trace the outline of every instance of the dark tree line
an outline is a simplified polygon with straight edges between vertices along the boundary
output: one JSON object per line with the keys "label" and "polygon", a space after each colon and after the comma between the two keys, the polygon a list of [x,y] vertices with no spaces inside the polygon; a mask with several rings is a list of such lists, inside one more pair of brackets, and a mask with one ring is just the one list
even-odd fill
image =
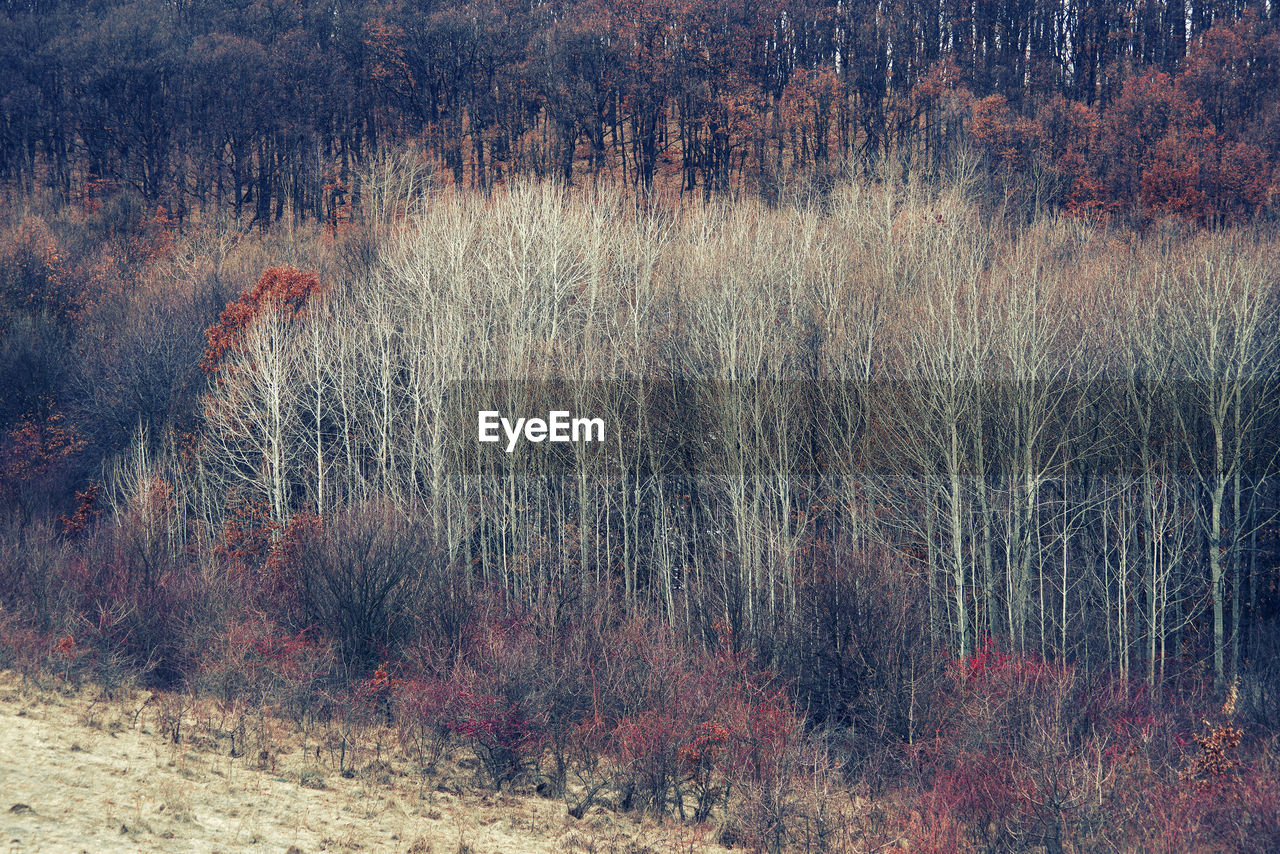
{"label": "dark tree line", "polygon": [[[8,2],[0,19],[0,176],[27,192],[48,188],[64,201],[122,186],[184,218],[193,210],[228,210],[262,224],[285,217],[340,220],[360,205],[359,164],[384,145],[414,142],[455,182],[487,186],[514,173],[615,175],[646,189],[658,183],[708,193],[746,185],[770,194],[787,175],[849,160],[863,164],[888,151],[931,169],[974,123],[994,167],[1012,167],[1022,185],[1049,174],[1053,201],[1133,210],[1149,151],[1156,140],[1126,140],[1132,117],[1117,106],[1145,93],[1180,144],[1196,150],[1207,133],[1221,145],[1201,160],[1264,176],[1243,201],[1206,205],[1210,214],[1263,204],[1280,137],[1280,104],[1275,97],[1280,51],[1275,3],[1083,0],[925,0],[768,0],[645,0],[553,2],[389,0],[381,3],[204,0],[105,2]],[[1150,190],[1143,209],[1203,216],[1195,200],[1162,205],[1175,190]],[[1166,150],[1153,156],[1176,163],[1186,152]],[[1000,131],[991,136],[992,97]]]}

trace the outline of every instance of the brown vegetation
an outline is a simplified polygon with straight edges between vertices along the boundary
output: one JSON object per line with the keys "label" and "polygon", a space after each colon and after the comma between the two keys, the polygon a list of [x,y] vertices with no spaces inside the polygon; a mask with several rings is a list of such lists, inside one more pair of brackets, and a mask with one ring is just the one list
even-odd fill
{"label": "brown vegetation", "polygon": [[152,210],[162,204],[177,220],[228,215],[238,222],[319,221],[336,232],[360,217],[371,201],[364,167],[382,152],[414,143],[424,165],[456,184],[488,189],[517,176],[611,179],[644,195],[748,193],[775,200],[796,189],[823,194],[850,166],[865,174],[884,155],[896,156],[905,171],[933,176],[965,144],[982,152],[993,191],[1031,216],[1047,207],[1144,223],[1169,215],[1195,221],[1233,221],[1273,209],[1280,120],[1280,37],[1276,5],[1218,0],[1065,0],[1055,3],[990,0],[965,5],[932,0],[779,0],[736,4],[718,0],[559,0],[536,3],[403,0],[331,5],[285,0],[252,2],[111,0],[90,5],[65,2],[9,3],[0,14],[0,176],[19,194],[97,208],[122,190]]}
{"label": "brown vegetation", "polygon": [[[367,774],[385,752],[426,787],[465,755],[478,788],[541,794],[577,818],[615,811],[715,830],[721,844],[756,850],[863,851],[903,841],[915,850],[1264,850],[1277,846],[1275,608],[1276,243],[1264,226],[1198,231],[1177,222],[1141,231],[1068,218],[1003,216],[973,184],[901,182],[897,170],[783,205],[745,200],[672,209],[632,203],[624,193],[518,183],[482,198],[386,168],[371,218],[346,228],[257,234],[73,209],[15,217],[5,239],[5,337],[2,480],[8,514],[0,538],[0,663],[62,684],[151,685],[173,701],[235,710],[222,732],[228,753],[272,764],[262,732],[328,733],[330,772]],[[562,407],[607,421],[604,444],[524,447],[512,454],[475,442],[480,408],[527,416]],[[994,100],[982,109],[992,140],[1016,141],[1025,130]],[[165,732],[179,743],[190,723],[179,713]]]}

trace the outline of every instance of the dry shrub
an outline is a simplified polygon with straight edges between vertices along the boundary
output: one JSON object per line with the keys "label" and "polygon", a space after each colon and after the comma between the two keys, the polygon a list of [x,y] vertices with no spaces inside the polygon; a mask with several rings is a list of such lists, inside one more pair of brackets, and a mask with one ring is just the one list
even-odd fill
{"label": "dry shrub", "polygon": [[932,836],[950,837],[958,827],[971,845],[987,850],[1011,851],[1040,846],[1054,853],[1091,833],[1098,823],[1092,808],[1102,770],[1095,765],[1109,738],[1078,715],[1079,686],[1072,669],[1023,655],[1011,655],[990,644],[967,659],[953,661],[948,671],[950,691],[934,724],[934,735],[914,752],[921,772],[930,780],[921,799],[932,819],[921,825]]}
{"label": "dry shrub", "polygon": [[[276,547],[268,566],[270,590],[278,594],[287,617],[297,621],[293,631],[312,630],[333,642],[340,667],[348,679],[361,678],[396,650],[404,648],[414,635],[421,607],[432,607],[420,597],[424,582],[434,570],[435,553],[432,539],[423,523],[406,520],[391,504],[375,503],[327,515],[322,524],[314,517],[298,516]],[[295,606],[296,614],[287,614]]]}

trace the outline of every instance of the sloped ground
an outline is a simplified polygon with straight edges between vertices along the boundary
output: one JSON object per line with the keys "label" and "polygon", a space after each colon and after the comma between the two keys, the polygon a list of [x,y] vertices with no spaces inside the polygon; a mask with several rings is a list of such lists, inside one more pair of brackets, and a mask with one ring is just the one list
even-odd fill
{"label": "sloped ground", "polygon": [[[36,852],[282,852],[355,851],[447,854],[503,852],[617,852],[623,854],[724,851],[709,842],[715,829],[641,823],[597,807],[580,822],[569,818],[561,801],[480,790],[456,763],[446,763],[448,770],[426,780],[399,773],[388,763],[385,773],[344,778],[320,758],[319,746],[281,724],[273,729],[272,749],[231,758],[227,744],[201,734],[199,707],[181,707],[176,718],[170,698],[134,693],[123,699],[104,700],[97,689],[42,688],[12,672],[0,672],[0,849],[9,854]],[[173,721],[185,721],[186,731],[173,743]]]}

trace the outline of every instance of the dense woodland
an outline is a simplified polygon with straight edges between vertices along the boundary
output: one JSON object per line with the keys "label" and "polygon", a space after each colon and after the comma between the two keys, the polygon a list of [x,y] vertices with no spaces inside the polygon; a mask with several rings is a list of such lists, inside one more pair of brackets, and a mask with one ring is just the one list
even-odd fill
{"label": "dense woodland", "polygon": [[193,213],[228,212],[265,224],[284,218],[342,221],[361,206],[360,165],[383,148],[413,142],[455,183],[487,188],[518,173],[578,180],[606,175],[639,188],[710,194],[748,188],[770,198],[797,172],[822,180],[893,151],[907,170],[934,174],[955,144],[965,138],[981,151],[1006,193],[1034,209],[1046,206],[1142,219],[1172,214],[1194,220],[1241,218],[1270,205],[1280,137],[1280,13],[1275,4],[1212,0],[1063,0],[839,2],[682,0],[568,3],[332,2],[153,2],[7,2],[0,20],[0,176],[28,193],[45,188],[64,202],[125,187],[182,222]]}
{"label": "dense woodland", "polygon": [[[473,753],[479,784],[563,798],[572,818],[605,808],[717,825],[722,843],[751,850],[1256,851],[1280,848],[1280,285],[1274,172],[1280,136],[1280,28],[1270,6],[1067,3],[610,4],[566,6],[252,3],[8,4],[0,24],[0,664],[48,681],[134,684],[223,703],[231,753],[255,749],[268,715],[340,734],[336,771],[373,774],[386,736],[427,781],[450,753]],[[504,449],[475,441],[478,409],[530,416],[561,408],[606,420],[604,443]]]}

